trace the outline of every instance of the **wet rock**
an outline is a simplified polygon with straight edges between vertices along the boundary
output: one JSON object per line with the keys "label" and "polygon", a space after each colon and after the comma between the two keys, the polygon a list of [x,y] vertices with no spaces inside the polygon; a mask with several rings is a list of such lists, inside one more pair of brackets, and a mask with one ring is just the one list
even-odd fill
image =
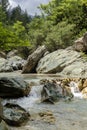
{"label": "wet rock", "polygon": [[3,120],[1,123],[0,121],[0,130],[11,130],[8,126]]}
{"label": "wet rock", "polygon": [[60,49],[47,55],[40,60],[38,64],[37,69],[36,68],[37,73],[57,73],[58,71],[58,73],[62,72],[64,68],[68,66],[81,57],[80,53],[79,53],[75,51],[71,50],[67,49],[69,50],[65,49],[66,50],[62,49]]}
{"label": "wet rock", "polygon": [[0,97],[11,98],[16,98],[24,96],[27,96],[29,94],[30,90],[29,84],[25,82],[22,78],[14,77],[13,78],[9,77],[0,77]]}
{"label": "wet rock", "polygon": [[40,100],[44,101],[48,101],[52,103],[56,103],[55,102],[60,100],[61,99],[65,99],[63,100],[67,99],[71,100],[73,97],[73,95],[70,88],[69,84],[71,80],[67,78],[68,79],[63,79],[49,80],[45,79],[40,81],[40,82],[43,86],[43,91],[42,89],[41,95],[42,99]]}
{"label": "wet rock", "polygon": [[4,119],[6,123],[12,126],[20,126],[25,123],[25,122],[29,120],[30,114],[24,109],[18,105],[14,104],[7,103],[4,107],[3,111]]}
{"label": "wet rock", "polygon": [[68,97],[72,98],[73,96],[69,88],[70,87],[64,86],[66,85],[62,86],[64,85],[60,82],[61,81],[57,82],[53,80],[54,81],[46,81],[46,82],[43,87],[43,89],[41,93],[41,101],[43,102],[44,101],[48,101],[52,103],[54,103],[60,100],[61,99]]}
{"label": "wet rock", "polygon": [[46,51],[46,50],[45,46],[41,46],[37,48],[35,52],[30,55],[29,56],[26,63],[25,64],[23,68],[22,73],[29,73],[34,71],[36,66],[37,66],[38,62],[43,56]]}
{"label": "wet rock", "polygon": [[41,112],[39,113],[40,119],[41,120],[47,123],[54,124],[56,120],[52,112],[51,111],[47,111],[45,112]]}

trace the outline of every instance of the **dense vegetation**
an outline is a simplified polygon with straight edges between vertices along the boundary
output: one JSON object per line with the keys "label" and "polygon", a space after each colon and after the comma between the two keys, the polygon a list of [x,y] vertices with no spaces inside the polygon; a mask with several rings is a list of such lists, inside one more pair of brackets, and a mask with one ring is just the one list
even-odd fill
{"label": "dense vegetation", "polygon": [[68,46],[73,44],[73,40],[82,35],[87,29],[87,0],[52,0],[46,5],[41,4],[39,8],[41,12],[41,16],[36,16],[32,17],[26,12],[28,11],[22,11],[22,9],[18,6],[12,9],[10,8],[8,0],[1,0],[0,5],[0,48],[3,49],[10,49],[21,46],[32,46],[30,47],[35,48],[39,45],[45,44],[50,51],[56,50],[56,49],[60,48],[64,48]]}

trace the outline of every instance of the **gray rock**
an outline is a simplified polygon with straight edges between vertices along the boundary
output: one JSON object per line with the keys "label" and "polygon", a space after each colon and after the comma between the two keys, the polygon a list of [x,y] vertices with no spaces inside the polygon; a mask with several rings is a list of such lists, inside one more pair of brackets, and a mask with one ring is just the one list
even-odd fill
{"label": "gray rock", "polygon": [[70,92],[67,90],[69,89],[64,86],[63,85],[61,82],[62,81],[57,81],[59,82],[58,84],[56,80],[51,80],[53,81],[46,80],[45,85],[44,83],[43,89],[41,93],[41,101],[43,102],[44,101],[48,101],[52,103],[54,103],[60,100],[60,99],[64,99],[69,98],[70,100],[73,96],[73,94],[72,94],[70,90]]}
{"label": "gray rock", "polygon": [[6,59],[2,58],[0,58],[0,71],[1,73],[2,69],[6,62]]}
{"label": "gray rock", "polygon": [[3,116],[4,120],[8,125],[15,126],[20,126],[27,121],[28,121],[28,120],[30,116],[30,114],[23,108],[18,105],[9,103],[7,103],[4,107],[3,112]]}
{"label": "gray rock", "polygon": [[83,51],[83,52],[87,51],[87,32],[86,32],[83,37],[80,38],[76,40],[74,46],[73,44],[74,50],[79,51]]}
{"label": "gray rock", "polygon": [[60,74],[60,75],[64,75],[62,76],[66,75],[70,76],[73,77],[71,76],[76,77],[86,77],[87,75],[87,66],[85,61],[84,63],[82,59],[80,59],[74,62],[68,66],[66,66]]}
{"label": "gray rock", "polygon": [[0,124],[0,130],[11,130],[3,120]]}
{"label": "gray rock", "polygon": [[59,49],[61,50],[58,50],[54,52],[47,55],[40,60],[38,64],[37,69],[36,68],[37,73],[55,73],[59,72],[59,73],[63,71],[63,69],[71,64],[72,64],[78,59],[81,57],[80,53],[70,49],[71,50],[67,49],[63,50],[65,49]]}
{"label": "gray rock", "polygon": [[18,50],[14,50],[10,51],[7,55],[7,58],[11,58],[12,57],[17,56],[18,52]]}
{"label": "gray rock", "polygon": [[37,48],[35,52],[30,55],[29,56],[26,63],[25,64],[23,68],[22,73],[29,73],[34,71],[36,66],[37,66],[38,62],[42,57],[46,51],[46,50],[45,46],[41,46]]}
{"label": "gray rock", "polygon": [[7,59],[0,58],[0,62],[1,60],[0,65],[0,72],[11,72],[17,70],[21,70],[23,67],[25,62],[26,61],[21,58],[22,57],[17,56],[12,57]]}
{"label": "gray rock", "polygon": [[8,98],[12,97],[10,98],[16,98],[24,96],[27,96],[29,94],[30,90],[29,84],[25,82],[22,78],[20,78],[16,77],[18,78],[14,77],[13,78],[7,77],[1,77],[0,80],[0,97],[4,97]]}
{"label": "gray rock", "polygon": [[62,93],[59,92],[56,84],[51,82],[49,82],[45,83],[45,85],[43,87],[43,89],[41,93],[41,101],[43,102],[44,101],[48,101],[52,103],[56,103],[54,102],[59,101],[59,98],[63,98]]}
{"label": "gray rock", "polygon": [[6,54],[4,52],[0,51],[0,57],[2,58],[6,58]]}
{"label": "gray rock", "polygon": [[13,68],[13,70],[21,70],[24,65],[25,61],[25,59],[24,61],[21,57],[17,56],[15,56],[10,58],[9,57],[7,64],[9,66]]}

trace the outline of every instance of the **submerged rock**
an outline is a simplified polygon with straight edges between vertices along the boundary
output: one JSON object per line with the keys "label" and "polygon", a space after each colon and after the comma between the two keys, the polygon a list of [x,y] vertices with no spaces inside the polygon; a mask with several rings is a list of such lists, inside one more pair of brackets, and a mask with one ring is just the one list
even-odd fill
{"label": "submerged rock", "polygon": [[14,126],[20,126],[24,123],[29,120],[30,114],[24,109],[18,105],[14,104],[7,103],[4,107],[3,112],[4,117],[4,121],[9,125]]}
{"label": "submerged rock", "polygon": [[26,63],[25,64],[23,68],[22,73],[29,73],[34,71],[36,66],[37,66],[38,62],[42,57],[46,51],[46,50],[45,46],[41,46],[37,48],[35,52],[30,55],[29,56]]}
{"label": "submerged rock", "polygon": [[51,124],[55,124],[56,120],[56,119],[52,112],[51,111],[47,111],[45,112],[41,112],[39,113],[40,119],[41,120],[44,122]]}
{"label": "submerged rock", "polygon": [[23,78],[13,77],[14,78],[8,77],[0,77],[0,97],[11,98],[16,98],[24,96],[27,96],[29,94],[30,90],[29,84],[22,79]]}

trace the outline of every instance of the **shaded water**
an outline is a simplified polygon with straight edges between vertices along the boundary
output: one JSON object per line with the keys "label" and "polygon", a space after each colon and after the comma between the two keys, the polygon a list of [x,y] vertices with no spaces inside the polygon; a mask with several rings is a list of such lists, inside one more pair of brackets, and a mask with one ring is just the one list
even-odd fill
{"label": "shaded water", "polygon": [[[3,76],[16,76],[23,77],[26,81],[30,83],[31,82],[35,82],[33,83],[37,85],[35,86],[33,86],[32,90],[29,95],[28,97],[21,98],[17,100],[13,100],[7,101],[7,100],[3,103],[8,102],[13,102],[18,104],[25,108],[26,110],[30,112],[32,119],[28,122],[24,126],[16,128],[16,127],[10,129],[13,130],[87,130],[87,101],[86,99],[82,99],[81,100],[82,96],[78,89],[76,89],[78,85],[73,82],[72,81],[70,85],[72,89],[72,91],[73,93],[76,98],[71,101],[60,101],[53,105],[48,103],[40,103],[41,94],[42,86],[39,85],[39,81],[42,79],[54,79],[58,78],[57,75],[22,75],[19,73],[10,73],[4,74],[3,72]],[[50,118],[55,118],[55,122],[47,121],[50,120],[49,116],[45,116],[45,119],[44,119],[41,117],[39,115],[40,112],[46,112],[50,111],[53,115],[54,116]],[[2,74],[1,75],[2,77]]]}

